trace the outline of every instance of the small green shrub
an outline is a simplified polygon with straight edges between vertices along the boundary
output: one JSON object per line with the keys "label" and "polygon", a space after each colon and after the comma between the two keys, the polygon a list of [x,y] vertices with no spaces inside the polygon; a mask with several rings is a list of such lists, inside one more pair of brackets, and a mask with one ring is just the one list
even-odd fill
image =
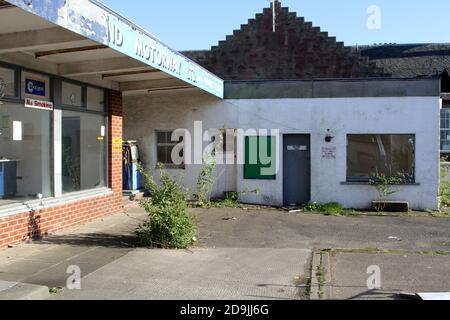
{"label": "small green shrub", "polygon": [[441,170],[440,189],[440,193],[439,193],[441,201],[441,206],[446,207],[450,207],[450,182],[446,176],[446,174],[444,168],[444,163],[449,161],[447,157],[443,157],[441,160]]}
{"label": "small green shrub", "polygon": [[188,211],[187,194],[186,190],[176,182],[172,176],[159,167],[161,184],[157,184],[153,179],[152,171],[144,172],[141,168],[147,188],[152,191],[152,196],[150,200],[143,200],[140,204],[143,209],[148,213],[149,219],[137,228],[136,233],[138,237],[138,246],[155,247],[169,249],[185,249],[194,243],[197,232],[197,227],[193,217],[189,215]]}
{"label": "small green shrub", "polygon": [[209,163],[204,164],[200,173],[197,180],[197,193],[194,195],[197,199],[199,207],[209,207],[211,202],[211,193],[214,186],[216,182],[216,179],[214,175],[214,172],[216,168],[216,162],[213,158]]}
{"label": "small green shrub", "polygon": [[313,203],[308,205],[307,205],[304,210],[308,212],[316,212],[321,213],[327,215],[340,215],[344,210],[342,206],[338,203],[333,203],[321,204]]}
{"label": "small green shrub", "polygon": [[[405,174],[401,173],[398,173],[392,176],[388,176],[384,174],[374,173],[372,178],[369,180],[369,184],[377,189],[379,196],[379,201],[389,201],[391,196],[398,192],[394,187],[406,182],[407,178]],[[380,202],[375,208],[376,211],[381,212],[385,210],[385,204]]]}
{"label": "small green shrub", "polygon": [[441,205],[444,207],[450,207],[450,181],[441,181],[440,189],[440,193]]}
{"label": "small green shrub", "polygon": [[406,178],[405,174],[399,173],[392,176],[388,176],[383,174],[375,173],[371,179],[369,180],[369,184],[376,187],[377,191],[378,191],[380,196],[380,200],[387,200],[392,195],[399,191],[393,189],[393,187],[401,184],[405,182]]}

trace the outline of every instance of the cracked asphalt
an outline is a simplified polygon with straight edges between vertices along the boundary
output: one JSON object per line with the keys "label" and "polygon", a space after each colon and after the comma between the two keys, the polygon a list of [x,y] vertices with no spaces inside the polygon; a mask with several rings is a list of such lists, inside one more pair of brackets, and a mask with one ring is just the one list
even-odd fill
{"label": "cracked asphalt", "polygon": [[331,248],[354,249],[366,248],[397,249],[411,251],[450,251],[450,218],[416,217],[366,216],[349,217],[343,216],[337,217],[303,213],[293,214],[273,209],[262,209],[248,210],[222,208],[208,210],[192,209],[200,224],[200,232],[199,241],[201,247],[237,248],[299,248],[320,249]]}

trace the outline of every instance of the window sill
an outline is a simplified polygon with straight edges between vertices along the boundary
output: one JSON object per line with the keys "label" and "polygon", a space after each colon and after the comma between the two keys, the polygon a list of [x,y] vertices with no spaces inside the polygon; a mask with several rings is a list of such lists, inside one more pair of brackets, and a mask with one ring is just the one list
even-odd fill
{"label": "window sill", "polygon": [[56,198],[48,198],[40,200],[33,200],[22,203],[11,204],[0,207],[0,218],[3,218],[23,213],[37,211],[57,206],[64,205],[74,202],[95,198],[103,196],[110,195],[113,193],[111,189],[104,187],[106,188],[102,188],[78,192],[64,195],[60,197]]}
{"label": "window sill", "polygon": [[[341,182],[341,185],[346,185],[365,186],[363,185],[372,186],[370,183],[371,182],[359,182],[353,181],[355,182],[349,181],[345,181],[347,182]],[[393,186],[419,186],[422,184],[418,183],[404,183],[400,184],[392,185]]]}

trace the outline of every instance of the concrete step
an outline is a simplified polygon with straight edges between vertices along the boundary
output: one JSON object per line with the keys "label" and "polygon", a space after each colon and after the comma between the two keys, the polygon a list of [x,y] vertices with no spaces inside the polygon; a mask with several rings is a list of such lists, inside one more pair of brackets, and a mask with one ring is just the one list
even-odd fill
{"label": "concrete step", "polygon": [[50,297],[49,287],[28,284],[13,282],[0,281],[0,300],[44,300]]}

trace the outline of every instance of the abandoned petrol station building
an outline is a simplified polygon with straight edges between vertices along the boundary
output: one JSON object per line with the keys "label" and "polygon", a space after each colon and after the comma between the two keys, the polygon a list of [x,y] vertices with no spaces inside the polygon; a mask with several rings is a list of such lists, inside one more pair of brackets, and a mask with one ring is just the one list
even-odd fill
{"label": "abandoned petrol station building", "polygon": [[[174,130],[182,127],[194,133],[194,123],[201,120],[204,131],[210,128],[279,130],[280,136],[252,134],[242,145],[229,142],[229,137],[225,135],[225,157],[242,147],[247,159],[249,139],[267,139],[272,151],[270,155],[279,168],[270,174],[260,175],[261,164],[218,165],[214,197],[232,191],[241,193],[241,201],[276,206],[288,206],[316,202],[338,202],[349,208],[367,208],[377,195],[369,180],[374,171],[388,174],[403,173],[407,178],[393,198],[408,202],[414,209],[437,209],[439,205],[439,155],[450,151],[450,114],[447,110],[450,88],[447,70],[450,65],[450,45],[390,45],[348,48],[287,9],[277,5],[276,29],[273,33],[273,9],[268,8],[209,51],[176,52],[128,20],[96,1],[80,0],[53,1],[39,0],[0,2],[0,247],[57,231],[123,210],[122,191],[122,140],[136,140],[140,146],[141,160],[145,167],[153,168],[160,162],[194,192],[201,164],[173,164],[170,154],[177,143],[170,140]],[[243,191],[259,189],[258,195]]]}

